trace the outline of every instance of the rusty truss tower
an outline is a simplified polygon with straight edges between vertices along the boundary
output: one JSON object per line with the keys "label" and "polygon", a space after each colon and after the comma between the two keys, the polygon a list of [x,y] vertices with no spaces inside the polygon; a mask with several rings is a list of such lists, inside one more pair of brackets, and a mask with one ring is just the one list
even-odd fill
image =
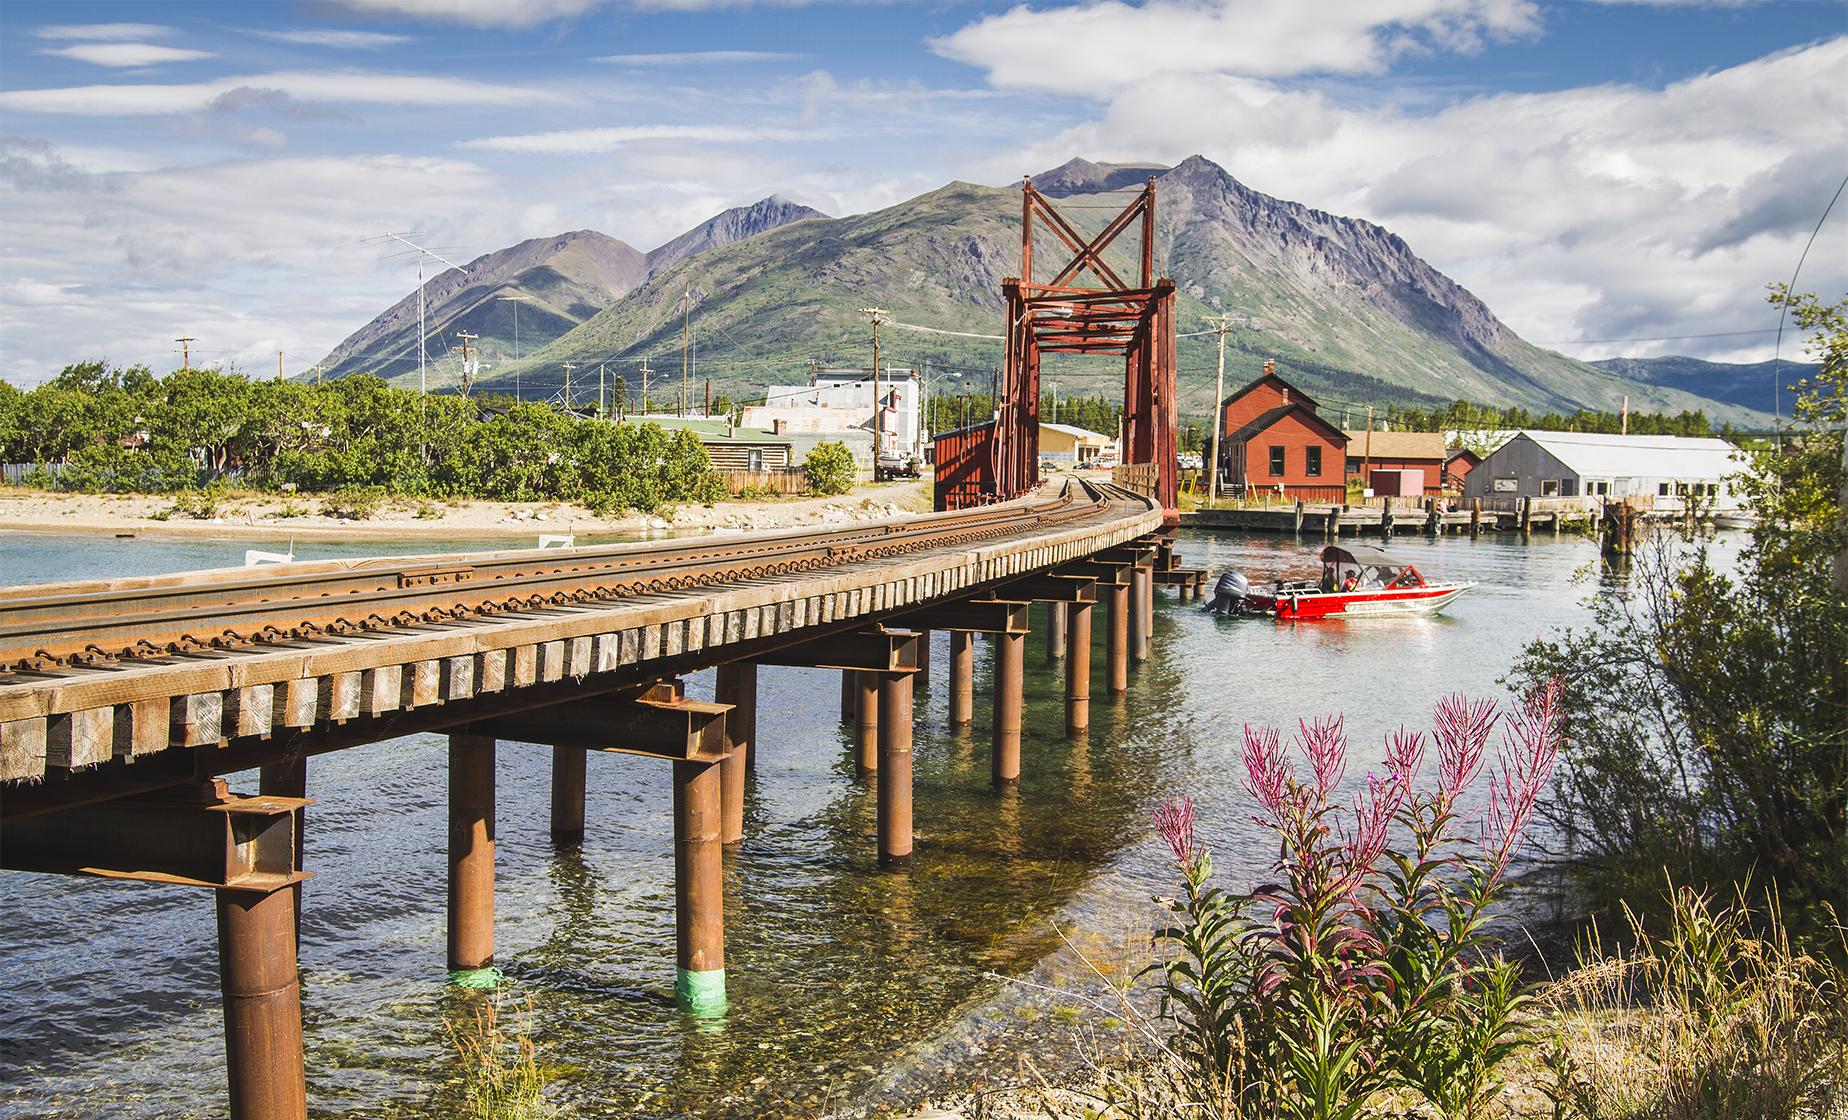
{"label": "rusty truss tower", "polygon": [[[1086,238],[1028,180],[1024,181],[1020,277],[1004,279],[1005,359],[997,387],[997,414],[992,421],[939,436],[937,506],[950,510],[1019,496],[1038,484],[1038,440],[1041,356],[1046,353],[1119,354],[1126,360],[1122,459],[1133,485],[1157,498],[1172,519],[1176,505],[1177,362],[1173,280],[1153,278],[1156,189],[1152,176],[1141,193],[1094,237]],[[1104,259],[1105,250],[1133,228],[1139,232],[1138,271],[1128,283]],[[1034,281],[1034,234],[1042,227],[1064,248],[1063,261],[1044,283]]]}

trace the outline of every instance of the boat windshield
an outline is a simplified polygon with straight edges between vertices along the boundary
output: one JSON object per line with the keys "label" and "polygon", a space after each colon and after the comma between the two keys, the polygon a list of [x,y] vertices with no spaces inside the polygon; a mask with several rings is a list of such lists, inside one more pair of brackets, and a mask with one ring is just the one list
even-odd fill
{"label": "boat windshield", "polygon": [[1351,557],[1344,556],[1325,559],[1320,587],[1325,592],[1402,588],[1424,586],[1424,581],[1413,565],[1388,562],[1361,562]]}

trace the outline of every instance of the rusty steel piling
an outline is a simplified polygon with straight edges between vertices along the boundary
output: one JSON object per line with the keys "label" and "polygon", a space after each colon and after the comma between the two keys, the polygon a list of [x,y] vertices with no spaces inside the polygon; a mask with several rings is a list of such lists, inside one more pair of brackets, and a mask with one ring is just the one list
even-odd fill
{"label": "rusty steel piling", "polygon": [[1079,602],[1069,605],[1069,625],[1066,661],[1066,726],[1069,734],[1080,734],[1088,730],[1090,715],[1090,696],[1092,617],[1092,604]]}
{"label": "rusty steel piling", "polygon": [[453,971],[472,972],[492,965],[494,936],[495,740],[478,736],[457,734],[449,736],[449,835],[448,964]]}
{"label": "rusty steel piling", "polygon": [[913,674],[908,672],[879,673],[879,766],[877,778],[876,821],[879,866],[886,871],[904,870],[910,866],[913,847],[913,791],[912,768],[913,712]]}
{"label": "rusty steel piling", "polygon": [[1107,682],[1110,693],[1115,696],[1126,694],[1128,687],[1129,608],[1129,588],[1125,583],[1106,584],[1108,598],[1107,639]]}
{"label": "rusty steel piling", "polygon": [[579,747],[554,746],[552,752],[551,789],[551,836],[556,844],[569,845],[581,842],[584,836],[587,752]]}
{"label": "rusty steel piling", "polygon": [[700,1018],[722,1017],[726,1010],[723,915],[723,846],[721,838],[721,782],[719,764],[701,759],[673,762],[676,880],[676,1001],[683,1009]]}
{"label": "rusty steel piling", "polygon": [[305,1120],[307,1114],[299,982],[297,967],[294,891],[286,888],[267,892],[220,890],[215,892],[226,1044],[230,1115],[233,1120]]}
{"label": "rusty steel piling", "polygon": [[994,635],[993,736],[991,763],[991,781],[996,788],[1007,789],[1018,784],[1021,767],[1021,736],[1023,701],[1025,635],[999,633]]}
{"label": "rusty steel piling", "polygon": [[965,727],[973,722],[973,689],[974,635],[970,631],[954,630],[950,632],[949,659],[949,670],[951,682],[949,705],[949,721],[953,727]]}
{"label": "rusty steel piling", "polygon": [[863,778],[874,773],[878,768],[879,688],[878,673],[858,670],[856,675],[855,738],[856,775]]}

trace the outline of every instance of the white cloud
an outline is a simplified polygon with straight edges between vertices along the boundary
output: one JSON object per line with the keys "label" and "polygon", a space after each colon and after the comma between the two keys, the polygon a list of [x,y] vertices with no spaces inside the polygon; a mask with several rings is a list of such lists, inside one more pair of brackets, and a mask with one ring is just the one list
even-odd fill
{"label": "white cloud", "polygon": [[359,15],[398,17],[459,24],[475,27],[530,27],[555,20],[580,15],[602,4],[604,0],[333,0],[334,6]]}
{"label": "white cloud", "polygon": [[1487,40],[1533,35],[1539,28],[1538,12],[1531,0],[1339,0],[1310,4],[1294,0],[1187,2],[1183,0],[1151,0],[1136,6],[1116,0],[1098,0],[1086,4],[1037,9],[1023,5],[979,20],[930,43],[940,55],[984,69],[992,83],[1009,88],[1040,89],[1094,96],[1125,90],[1162,74],[1233,74],[1272,77],[1319,73],[1378,74],[1401,53],[1436,49],[1473,53]]}
{"label": "white cloud", "polygon": [[[1176,159],[1199,151],[1259,191],[1381,224],[1406,239],[1414,251],[1482,297],[1519,334],[1540,340],[1701,334],[1762,326],[1776,318],[1762,303],[1765,283],[1786,278],[1848,161],[1848,85],[1848,36],[1673,83],[1665,88],[1610,84],[1548,93],[1482,95],[1424,115],[1378,105],[1354,107],[1319,94],[1232,75],[1166,74],[1134,84],[1113,95],[1098,118],[1029,148],[1024,166],[1046,168],[1079,153],[1095,160]],[[1839,209],[1806,264],[1803,289],[1848,291],[1848,212]],[[1740,340],[1687,340],[1558,348],[1583,358],[1618,354],[1739,352]],[[1010,178],[1023,164],[1018,152],[987,163],[994,182]],[[1175,105],[1212,106],[1212,112],[1175,113]]]}
{"label": "white cloud", "polygon": [[[102,354],[122,363],[145,360],[166,369],[173,336],[195,334],[207,361],[234,359],[255,370],[273,370],[277,348],[288,352],[291,369],[316,357],[414,286],[415,270],[385,264],[361,239],[387,229],[423,228],[438,243],[464,245],[467,256],[511,243],[522,232],[507,205],[511,187],[487,169],[461,159],[390,156],[271,158],[73,178],[74,155],[29,141],[0,142],[0,208],[4,208],[7,276],[0,284],[0,375],[15,382],[42,377],[69,361]],[[2,174],[13,153],[40,177]]]}
{"label": "white cloud", "polygon": [[103,23],[76,25],[49,25],[38,28],[34,33],[38,38],[53,39],[79,39],[93,41],[110,41],[133,40],[159,37],[172,33],[172,28],[162,25],[142,23]]}
{"label": "white cloud", "polygon": [[681,52],[622,54],[594,57],[593,61],[622,65],[643,67],[788,61],[803,58],[800,54],[781,52],[738,50],[710,50]]}
{"label": "white cloud", "polygon": [[368,103],[425,106],[479,105],[509,107],[566,104],[572,99],[550,91],[457,78],[347,70],[278,72],[223,78],[201,83],[100,85],[0,92],[0,110],[92,116],[141,116],[191,112],[209,108],[219,97],[247,89],[272,90],[298,101],[320,103]]}
{"label": "white cloud", "polygon": [[295,29],[291,30],[252,30],[251,34],[274,41],[299,45],[327,47],[337,49],[377,49],[411,42],[410,36],[376,32],[334,29]]}
{"label": "white cloud", "polygon": [[463,149],[515,152],[531,154],[576,155],[613,151],[626,146],[648,141],[671,140],[742,143],[791,141],[812,138],[813,134],[794,130],[693,125],[647,125],[561,130],[530,134],[495,136],[459,142],[456,146]]}
{"label": "white cloud", "polygon": [[166,63],[193,61],[217,57],[211,52],[132,42],[77,43],[67,47],[47,49],[38,52],[44,55],[62,57],[107,67],[118,68],[151,66]]}

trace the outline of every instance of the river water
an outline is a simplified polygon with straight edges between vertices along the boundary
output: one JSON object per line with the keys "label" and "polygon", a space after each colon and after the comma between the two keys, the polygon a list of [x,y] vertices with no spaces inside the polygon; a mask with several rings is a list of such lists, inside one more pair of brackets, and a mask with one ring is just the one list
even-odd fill
{"label": "river water", "polygon": [[[1583,598],[1600,590],[1595,546],[1579,541],[1405,537],[1392,545],[1429,576],[1480,583],[1438,618],[1284,625],[1213,620],[1161,593],[1152,658],[1133,671],[1129,697],[1112,704],[1101,683],[1103,626],[1097,626],[1092,732],[1078,743],[1063,735],[1062,685],[1038,632],[1029,641],[1022,786],[1006,798],[987,788],[988,648],[977,643],[977,728],[962,736],[947,729],[946,635],[935,635],[935,688],[919,695],[915,744],[917,864],[906,876],[876,872],[871,789],[854,780],[834,673],[776,668],[760,671],[759,760],[748,799],[746,843],[727,857],[726,925],[731,1013],[720,1023],[693,1023],[673,1008],[674,900],[668,767],[644,758],[592,755],[583,846],[559,851],[548,838],[549,749],[505,742],[498,756],[496,945],[507,1009],[520,1007],[566,1116],[776,1118],[869,1108],[903,1057],[913,1084],[954,1083],[943,1042],[995,1004],[1009,977],[1027,975],[1061,945],[1054,923],[1096,944],[1146,942],[1148,895],[1173,888],[1148,813],[1163,793],[1190,792],[1225,881],[1248,884],[1266,857],[1238,779],[1240,726],[1342,711],[1353,741],[1351,776],[1378,760],[1387,730],[1425,724],[1433,700],[1452,690],[1504,696],[1499,681],[1526,640],[1584,618]],[[482,996],[451,987],[444,972],[445,750],[441,737],[415,736],[311,759],[301,962],[311,1114],[316,1117],[450,1117],[459,1074],[444,1022],[469,1020]],[[224,1096],[212,901],[204,892],[168,886],[0,873],[0,1117],[204,1117],[221,1115]],[[0,535],[0,585],[237,564],[244,543]],[[1188,564],[1243,569],[1255,583],[1314,568],[1313,541],[1183,533]],[[301,558],[488,546],[488,542],[373,542],[297,546]],[[711,672],[690,679],[691,694],[710,696]]]}

